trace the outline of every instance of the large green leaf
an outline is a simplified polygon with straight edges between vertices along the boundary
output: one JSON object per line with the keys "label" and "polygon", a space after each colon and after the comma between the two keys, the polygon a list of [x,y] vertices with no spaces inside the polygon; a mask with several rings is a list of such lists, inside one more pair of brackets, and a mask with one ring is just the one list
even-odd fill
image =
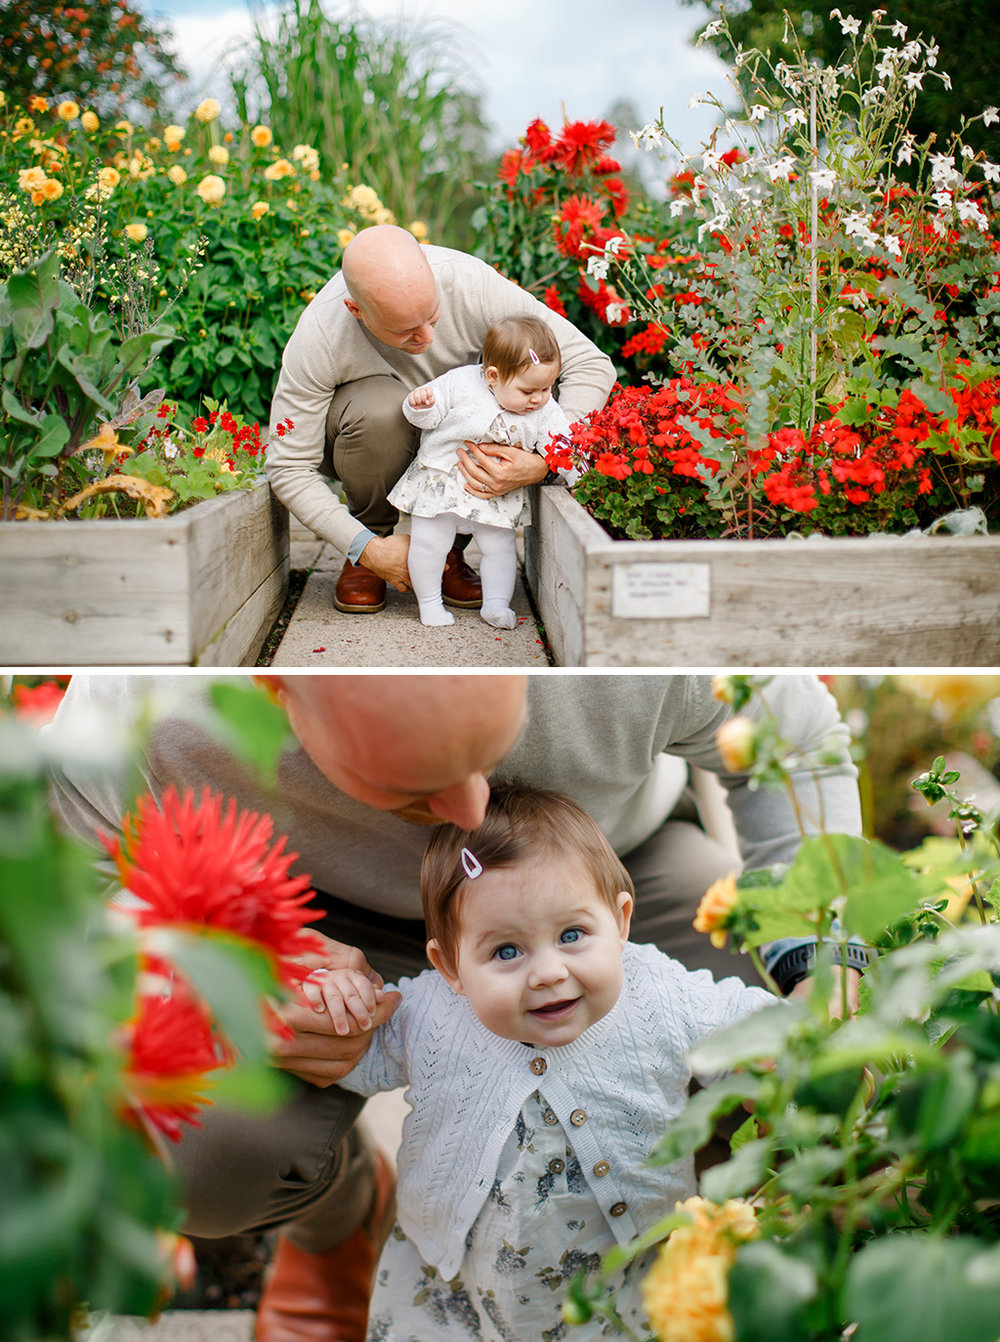
{"label": "large green leaf", "polygon": [[966,1342],[996,1342],[1000,1332],[1000,1265],[995,1264],[992,1271],[983,1271],[983,1244],[970,1238],[942,1239],[917,1234],[894,1236],[873,1241],[857,1254],[849,1267],[842,1314],[845,1323],[858,1322],[858,1336],[885,1342],[942,1342],[943,1338]]}
{"label": "large green leaf", "polygon": [[726,1077],[693,1095],[681,1113],[669,1123],[650,1158],[650,1163],[659,1164],[676,1161],[698,1149],[708,1141],[717,1119],[731,1112],[741,1104],[755,1097],[759,1089],[759,1080],[744,1073]]}
{"label": "large green leaf", "polygon": [[60,301],[59,274],[59,259],[53,251],[43,257],[29,270],[13,274],[7,284],[11,318],[16,344],[21,349],[36,349],[44,345],[53,328]]}
{"label": "large green leaf", "polygon": [[798,1342],[807,1334],[802,1322],[805,1311],[817,1294],[818,1284],[815,1271],[809,1262],[767,1240],[757,1240],[741,1246],[729,1274],[728,1305],[733,1319],[736,1342]]}
{"label": "large green leaf", "polygon": [[257,686],[243,681],[220,680],[212,684],[208,695],[216,712],[218,728],[229,746],[240,758],[256,770],[266,784],[273,785],[283,750],[294,741],[285,711]]}

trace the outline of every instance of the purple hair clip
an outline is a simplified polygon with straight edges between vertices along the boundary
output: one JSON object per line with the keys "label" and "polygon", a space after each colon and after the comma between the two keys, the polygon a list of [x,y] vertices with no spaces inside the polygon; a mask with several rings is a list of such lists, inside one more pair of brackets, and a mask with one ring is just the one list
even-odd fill
{"label": "purple hair clip", "polygon": [[461,850],[461,863],[466,875],[470,879],[474,879],[481,875],[483,871],[482,865],[471,851],[464,846]]}
{"label": "purple hair clip", "polygon": [[532,363],[536,365],[540,364],[541,361],[534,349],[529,347],[528,353]]}

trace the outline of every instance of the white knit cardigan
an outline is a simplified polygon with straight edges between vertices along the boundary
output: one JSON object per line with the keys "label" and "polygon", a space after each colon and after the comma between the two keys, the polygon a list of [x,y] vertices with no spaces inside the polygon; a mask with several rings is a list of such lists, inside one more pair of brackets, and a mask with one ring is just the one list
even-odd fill
{"label": "white knit cardigan", "polygon": [[446,372],[431,383],[435,396],[434,405],[415,407],[404,401],[403,410],[405,417],[422,431],[417,460],[429,468],[448,472],[458,464],[457,450],[468,439],[477,442],[496,441],[491,430],[498,418],[502,421],[508,445],[543,454],[551,435],[569,436],[570,425],[558,403],[551,398],[535,410],[520,415],[503,409],[489,388],[481,366],[464,366]]}
{"label": "white knit cardigan", "polygon": [[613,1010],[568,1046],[544,1049],[497,1037],[476,1019],[465,1000],[432,970],[398,984],[404,999],[392,1018],[376,1032],[364,1060],[339,1084],[364,1096],[407,1085],[406,1098],[412,1109],[404,1121],[399,1163],[398,1221],[426,1260],[449,1281],[460,1268],[467,1236],[494,1183],[501,1151],[526,1099],[536,1090],[561,1126],[617,1242],[623,1245],[695,1190],[692,1160],[656,1167],[644,1165],[668,1120],[683,1110],[692,1073],[686,1054],[707,1034],[775,1000],[770,994],[731,978],[716,982],[707,971],[691,972],[651,946],[626,946],[624,988]]}

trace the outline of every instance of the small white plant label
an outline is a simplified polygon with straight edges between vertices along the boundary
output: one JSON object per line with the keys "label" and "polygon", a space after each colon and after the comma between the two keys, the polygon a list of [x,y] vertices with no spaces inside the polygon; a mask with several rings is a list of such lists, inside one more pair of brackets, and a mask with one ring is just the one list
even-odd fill
{"label": "small white plant label", "polygon": [[703,563],[636,563],[616,566],[613,571],[612,616],[618,618],[675,618],[708,617],[710,613],[710,565]]}

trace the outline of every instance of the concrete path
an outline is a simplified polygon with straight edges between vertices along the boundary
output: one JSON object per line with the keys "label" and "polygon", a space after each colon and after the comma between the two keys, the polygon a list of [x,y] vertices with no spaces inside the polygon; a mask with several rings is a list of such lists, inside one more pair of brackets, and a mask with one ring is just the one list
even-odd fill
{"label": "concrete path", "polygon": [[[351,615],[337,611],[333,605],[334,588],[345,556],[294,523],[291,535],[291,568],[313,570],[271,664],[275,667],[548,667],[551,661],[536,623],[520,572],[512,603],[519,620],[515,630],[497,630],[486,624],[477,611],[454,610],[455,624],[444,628],[428,628],[420,624],[414,595],[388,588],[386,609],[375,615]],[[467,552],[470,563],[478,568],[478,553],[473,543]]]}

